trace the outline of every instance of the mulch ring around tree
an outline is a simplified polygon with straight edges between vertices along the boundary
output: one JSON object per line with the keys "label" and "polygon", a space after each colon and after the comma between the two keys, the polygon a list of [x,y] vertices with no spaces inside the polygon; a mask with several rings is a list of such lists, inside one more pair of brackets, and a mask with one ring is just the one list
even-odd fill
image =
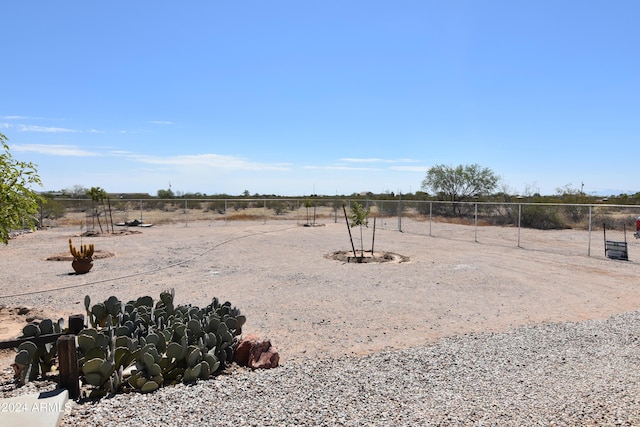
{"label": "mulch ring around tree", "polygon": [[357,250],[355,257],[353,251],[336,251],[325,255],[326,258],[342,262],[349,263],[401,263],[409,261],[409,257],[401,255],[396,253],[379,251],[374,252],[368,251],[364,251],[364,254]]}
{"label": "mulch ring around tree", "polygon": [[[74,257],[69,253],[62,253],[53,255],[45,259],[48,261],[73,261]],[[103,259],[113,257],[116,255],[113,253],[108,251],[96,250],[93,255],[91,259]]]}
{"label": "mulch ring around tree", "polygon": [[104,233],[94,230],[86,231],[80,235],[83,237],[104,237],[124,235],[138,234],[142,234],[142,231],[133,230],[121,229],[112,232]]}
{"label": "mulch ring around tree", "polygon": [[[141,234],[141,231],[131,230],[119,230],[115,232],[106,233],[102,233],[92,230],[84,232],[80,235],[83,237],[104,237],[124,235],[135,234]],[[45,260],[50,261],[73,261],[73,256],[69,252],[65,252],[50,256]],[[115,255],[114,253],[107,251],[99,250],[95,250],[92,257],[94,259],[102,259],[114,257]]]}

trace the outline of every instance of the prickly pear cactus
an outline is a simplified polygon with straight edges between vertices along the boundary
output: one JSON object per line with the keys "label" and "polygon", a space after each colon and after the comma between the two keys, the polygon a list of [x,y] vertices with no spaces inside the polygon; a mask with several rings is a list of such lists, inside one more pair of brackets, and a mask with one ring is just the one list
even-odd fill
{"label": "prickly pear cactus", "polygon": [[154,391],[160,387],[181,382],[187,383],[207,378],[225,368],[231,361],[246,318],[228,302],[221,304],[216,297],[208,306],[201,308],[195,306],[174,304],[174,290],[162,292],[158,302],[147,296],[125,303],[113,297],[92,306],[90,298],[85,296],[85,308],[92,328],[83,330],[78,336],[78,341],[81,369],[84,382],[91,389],[89,395],[96,397],[122,390],[134,390],[144,393]]}
{"label": "prickly pear cactus", "polygon": [[[17,353],[13,365],[15,378],[23,385],[30,381],[37,379],[41,375],[43,376],[50,372],[56,360],[57,354],[57,346],[56,342],[37,345],[30,341],[25,341],[17,349]],[[21,338],[29,338],[63,332],[64,328],[64,322],[62,318],[55,322],[50,319],[45,319],[39,322],[32,322],[24,326]]]}

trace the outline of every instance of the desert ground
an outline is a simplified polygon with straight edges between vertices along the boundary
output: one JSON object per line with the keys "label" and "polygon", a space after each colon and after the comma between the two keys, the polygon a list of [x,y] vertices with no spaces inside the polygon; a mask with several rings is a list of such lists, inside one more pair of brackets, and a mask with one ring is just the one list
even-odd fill
{"label": "desert ground", "polygon": [[[116,233],[82,237],[78,227],[56,227],[20,235],[0,248],[0,339],[16,338],[27,321],[45,317],[66,319],[70,314],[84,313],[83,297],[88,294],[94,303],[114,295],[124,301],[147,295],[157,299],[161,291],[174,288],[177,302],[201,306],[217,297],[238,307],[248,319],[243,332],[270,338],[281,354],[281,364],[294,359],[369,354],[385,349],[400,349],[428,344],[439,337],[489,331],[502,332],[521,325],[605,318],[614,314],[637,310],[640,306],[640,240],[629,239],[629,262],[605,258],[602,235],[572,230],[551,231],[521,230],[511,227],[485,227],[404,221],[402,233],[392,224],[379,223],[375,233],[375,251],[387,251],[406,256],[409,261],[359,264],[333,260],[326,256],[338,250],[352,250],[345,223],[326,219],[309,228],[295,221],[198,221],[116,229]],[[76,244],[91,243],[107,257],[94,260],[94,268],[86,275],[73,274],[70,261],[55,261],[68,255],[68,238]],[[373,232],[371,227],[364,229],[364,248],[370,250]],[[2,353],[3,368],[10,364],[14,353],[7,350]],[[352,229],[356,248],[360,247],[359,230]]]}

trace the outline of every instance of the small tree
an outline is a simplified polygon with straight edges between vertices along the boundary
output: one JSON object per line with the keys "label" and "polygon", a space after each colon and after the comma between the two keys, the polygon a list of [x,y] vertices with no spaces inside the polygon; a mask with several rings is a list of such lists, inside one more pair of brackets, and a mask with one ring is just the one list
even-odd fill
{"label": "small tree", "polygon": [[358,226],[360,227],[361,251],[361,257],[365,256],[364,255],[363,236],[363,226],[368,226],[368,216],[370,212],[370,208],[365,209],[362,205],[356,202],[351,206],[351,212],[349,216],[350,223],[349,224],[351,228]]}
{"label": "small tree", "polygon": [[566,215],[570,218],[573,223],[578,223],[583,220],[588,213],[589,209],[587,206],[576,206],[574,205],[588,203],[588,198],[580,188],[580,190],[572,187],[570,183],[562,187],[556,188],[556,193],[564,204],[568,204],[564,208]]}
{"label": "small tree", "polygon": [[[491,169],[475,164],[470,165],[461,165],[454,167],[443,165],[438,165],[431,167],[422,183],[422,188],[425,190],[432,189],[434,192],[442,195],[452,202],[458,202],[470,199],[470,198],[490,193],[495,189],[500,179]],[[453,203],[453,213],[457,207]]]}
{"label": "small tree", "polygon": [[[107,192],[100,187],[92,187],[89,191],[88,189],[86,194],[92,199],[92,205],[94,202],[98,204],[97,208],[93,208],[94,212],[94,216],[97,218],[101,234],[103,232],[101,223],[100,218],[101,213],[99,208],[102,206],[104,212],[106,212],[104,205],[105,200],[107,197]],[[108,222],[107,224],[107,232],[108,230]]]}
{"label": "small tree", "polygon": [[8,140],[4,134],[0,133],[0,142],[2,150],[0,154],[0,242],[7,244],[10,231],[21,228],[26,225],[33,229],[36,224],[35,214],[39,211],[40,196],[28,186],[35,184],[42,185],[35,165],[30,162],[23,162],[15,160],[9,151]]}
{"label": "small tree", "polygon": [[306,209],[306,216],[307,220],[306,223],[307,225],[311,225],[309,218],[309,209],[312,207],[314,207],[314,220],[313,225],[315,225],[315,209],[313,200],[309,198],[308,198],[306,199],[305,199],[303,204]]}
{"label": "small tree", "polygon": [[70,197],[75,199],[77,198],[81,198],[87,195],[88,190],[84,187],[81,185],[77,184],[67,189],[65,189],[62,191]]}

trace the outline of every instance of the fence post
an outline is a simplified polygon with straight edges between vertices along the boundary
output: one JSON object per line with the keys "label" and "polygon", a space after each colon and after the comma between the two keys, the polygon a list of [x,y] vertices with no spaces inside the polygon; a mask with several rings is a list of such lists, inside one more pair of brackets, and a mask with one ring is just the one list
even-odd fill
{"label": "fence post", "polygon": [[263,204],[263,224],[266,224],[266,216],[267,210],[266,203],[266,199],[264,199]]}
{"label": "fence post", "polygon": [[475,205],[474,220],[474,241],[478,243],[477,236],[478,216],[478,204],[476,201]]}
{"label": "fence post", "polygon": [[59,362],[59,387],[67,389],[71,398],[75,400],[80,397],[79,375],[79,371],[76,346],[76,335],[63,335],[57,339],[57,347]]}
{"label": "fence post", "polygon": [[402,232],[402,202],[401,193],[399,194],[398,207],[398,231]]}
{"label": "fence post", "polygon": [[69,316],[68,321],[68,330],[70,334],[72,334],[77,335],[83,328],[84,330],[84,315],[82,314],[75,314],[77,315],[73,315]]}
{"label": "fence post", "polygon": [[188,225],[188,216],[187,211],[188,207],[188,203],[187,199],[185,199],[184,204],[185,223],[185,227],[189,226]]}
{"label": "fence post", "polygon": [[590,256],[591,248],[591,242],[592,222],[592,205],[590,205],[589,208],[589,228],[588,249],[588,256]]}
{"label": "fence post", "polygon": [[517,206],[519,207],[518,212],[518,230],[517,247],[521,247],[520,244],[520,240],[521,222],[521,217],[522,205],[521,203]]}
{"label": "fence post", "polygon": [[430,209],[429,210],[429,236],[433,237],[432,236],[432,206],[433,202],[430,201],[429,204]]}

